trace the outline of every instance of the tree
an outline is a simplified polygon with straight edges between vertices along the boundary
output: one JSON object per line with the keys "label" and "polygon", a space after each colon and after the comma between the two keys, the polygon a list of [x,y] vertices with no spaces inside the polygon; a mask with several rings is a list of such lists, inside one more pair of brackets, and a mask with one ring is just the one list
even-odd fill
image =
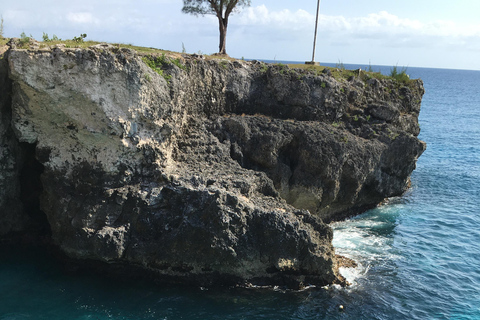
{"label": "tree", "polygon": [[208,14],[212,14],[216,16],[219,22],[220,39],[219,48],[219,54],[226,54],[226,40],[228,21],[229,17],[232,12],[240,7],[245,7],[250,5],[251,1],[249,0],[184,0],[183,4],[182,12],[195,15],[195,16]]}

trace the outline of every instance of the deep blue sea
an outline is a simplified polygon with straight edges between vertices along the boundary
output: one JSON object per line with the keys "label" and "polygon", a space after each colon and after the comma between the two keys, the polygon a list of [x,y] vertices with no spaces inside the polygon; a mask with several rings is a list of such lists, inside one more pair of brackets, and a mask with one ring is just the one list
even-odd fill
{"label": "deep blue sea", "polygon": [[[412,188],[404,197],[393,199],[387,204],[350,220],[334,224],[334,243],[338,253],[355,259],[359,264],[358,268],[342,270],[343,274],[354,284],[350,287],[315,288],[300,292],[229,288],[213,289],[160,286],[101,278],[94,275],[81,275],[69,273],[43,249],[0,248],[0,320],[15,319],[273,319],[480,319],[480,71],[410,68],[406,71],[413,78],[422,78],[426,89],[420,116],[421,132],[420,138],[428,143],[427,151],[420,157],[412,177]],[[387,73],[390,67],[372,67]],[[339,311],[339,305],[344,305],[344,311]],[[349,69],[360,66],[344,65]]]}

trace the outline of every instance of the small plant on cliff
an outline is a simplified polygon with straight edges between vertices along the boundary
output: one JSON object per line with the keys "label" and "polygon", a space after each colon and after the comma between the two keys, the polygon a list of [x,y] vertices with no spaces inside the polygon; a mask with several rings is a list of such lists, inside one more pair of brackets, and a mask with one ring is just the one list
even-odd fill
{"label": "small plant on cliff", "polygon": [[171,62],[175,65],[182,70],[187,71],[187,66],[181,63],[180,58],[175,58],[177,59],[172,59]]}
{"label": "small plant on cliff", "polygon": [[43,37],[42,35],[43,42],[50,42],[59,41],[62,39],[60,39],[54,34],[50,39],[47,33],[43,32]]}
{"label": "small plant on cliff", "polygon": [[401,68],[403,69],[399,71],[397,66],[393,66],[391,70],[389,76],[400,82],[407,83],[410,79],[409,75],[406,73],[407,69],[408,68]]}
{"label": "small plant on cliff", "polygon": [[82,34],[78,37],[74,37],[72,40],[75,42],[79,43],[83,43],[85,38],[87,37],[87,34]]}
{"label": "small plant on cliff", "polygon": [[282,74],[286,74],[288,72],[289,68],[287,65],[280,63],[277,64],[277,65],[279,68],[279,73]]}
{"label": "small plant on cliff", "polygon": [[29,43],[31,38],[33,38],[32,36],[28,37],[25,33],[26,32],[22,32],[20,36],[20,45],[23,46],[27,45]]}
{"label": "small plant on cliff", "polygon": [[221,65],[223,69],[227,69],[228,63],[226,60],[221,60],[219,64]]}
{"label": "small plant on cliff", "polygon": [[166,74],[162,68],[166,63],[168,63],[166,59],[165,54],[161,54],[163,55],[159,57],[146,56],[141,59],[154,71],[164,78],[167,82],[171,79],[171,75]]}
{"label": "small plant on cliff", "polygon": [[260,69],[261,73],[265,73],[267,72],[269,68],[267,64],[265,63],[263,63]]}

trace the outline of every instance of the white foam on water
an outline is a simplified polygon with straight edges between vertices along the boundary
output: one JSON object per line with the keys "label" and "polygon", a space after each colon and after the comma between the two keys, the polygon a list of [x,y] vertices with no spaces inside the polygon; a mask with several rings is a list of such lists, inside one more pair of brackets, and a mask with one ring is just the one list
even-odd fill
{"label": "white foam on water", "polygon": [[340,274],[351,284],[353,285],[357,282],[355,280],[364,275],[364,267],[363,269],[361,265],[359,265],[355,268],[347,268],[343,267],[339,268],[339,270]]}
{"label": "white foam on water", "polygon": [[358,279],[368,276],[369,271],[372,266],[387,263],[390,261],[400,259],[400,256],[396,255],[393,246],[393,234],[396,222],[396,213],[398,210],[395,205],[387,205],[368,212],[352,219],[344,221],[332,223],[331,226],[334,232],[334,237],[332,242],[337,254],[354,260],[357,264],[357,268],[347,268],[343,267],[339,268],[340,274],[345,277],[347,281],[354,285]]}

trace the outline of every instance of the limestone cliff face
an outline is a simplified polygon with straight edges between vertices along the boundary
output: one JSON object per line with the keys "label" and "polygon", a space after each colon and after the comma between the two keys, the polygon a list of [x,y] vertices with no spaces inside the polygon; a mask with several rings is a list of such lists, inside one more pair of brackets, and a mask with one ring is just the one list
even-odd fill
{"label": "limestone cliff face", "polygon": [[3,48],[0,52],[2,58],[0,61],[0,222],[0,236],[18,231],[24,230],[27,224],[28,218],[23,212],[20,199],[20,183],[18,178],[20,174],[20,164],[21,158],[19,145],[14,135],[10,125],[11,115],[11,86],[8,77],[8,65],[6,60],[3,55],[7,48]]}
{"label": "limestone cliff face", "polygon": [[[425,147],[416,137],[419,132],[417,120],[424,88],[419,80],[404,86],[392,80],[366,79],[362,73],[347,80],[337,80],[329,74],[316,74],[255,62],[206,60],[187,56],[176,62],[164,58],[160,64],[164,77],[149,68],[133,50],[98,46],[87,49],[10,50],[8,56],[12,101],[2,101],[2,119],[11,118],[11,125],[2,120],[2,137],[15,145],[33,146],[29,161],[35,160],[41,182],[37,188],[40,211],[46,215],[54,242],[71,257],[138,266],[168,280],[191,281],[198,284],[233,283],[284,284],[295,286],[301,283],[323,284],[344,281],[338,276],[331,229],[323,222],[342,218],[376,205],[387,197],[400,195],[408,188],[409,176]],[[15,177],[19,170],[1,167],[0,175]],[[28,146],[24,158],[29,159]]]}

